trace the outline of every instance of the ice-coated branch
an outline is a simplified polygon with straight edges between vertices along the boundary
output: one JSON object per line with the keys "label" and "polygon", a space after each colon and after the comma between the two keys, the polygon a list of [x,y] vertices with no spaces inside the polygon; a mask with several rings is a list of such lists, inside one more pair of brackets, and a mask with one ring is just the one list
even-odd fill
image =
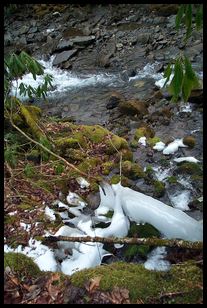
{"label": "ice-coated branch", "polygon": [[107,238],[99,237],[92,237],[88,236],[84,237],[79,237],[57,236],[59,237],[53,236],[49,236],[44,239],[43,244],[46,245],[51,246],[55,245],[58,241],[79,242],[92,242],[109,243],[130,244],[139,244],[153,246],[159,246],[176,247],[189,249],[198,250],[202,250],[203,248],[203,242],[198,241],[194,242],[187,241],[174,239],[162,239],[154,237],[152,238],[129,238],[127,237],[123,238],[111,237]]}

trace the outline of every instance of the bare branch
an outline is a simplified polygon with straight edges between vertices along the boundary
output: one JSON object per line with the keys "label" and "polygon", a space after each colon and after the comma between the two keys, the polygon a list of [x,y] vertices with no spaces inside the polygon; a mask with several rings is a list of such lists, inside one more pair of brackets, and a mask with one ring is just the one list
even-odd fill
{"label": "bare branch", "polygon": [[131,244],[139,244],[153,246],[159,246],[176,247],[189,249],[198,250],[202,250],[203,248],[203,243],[198,241],[197,242],[193,242],[181,240],[173,239],[162,239],[154,237],[152,238],[118,238],[116,237],[112,238],[92,237],[88,236],[84,237],[74,237],[60,236],[56,237],[54,236],[50,236],[45,238],[45,239],[42,244],[53,246],[54,243],[55,245],[58,241],[79,242],[91,242],[110,243]]}

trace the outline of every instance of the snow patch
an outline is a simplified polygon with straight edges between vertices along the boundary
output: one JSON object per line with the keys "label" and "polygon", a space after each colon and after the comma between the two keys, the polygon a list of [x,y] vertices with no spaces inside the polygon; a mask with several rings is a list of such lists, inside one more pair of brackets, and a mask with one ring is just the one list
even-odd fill
{"label": "snow patch", "polygon": [[148,259],[147,260],[144,264],[144,267],[149,270],[162,271],[169,271],[171,266],[169,261],[163,259],[167,255],[166,248],[162,246],[163,247],[157,247],[148,255]]}
{"label": "snow patch", "polygon": [[189,190],[185,190],[180,193],[179,192],[172,195],[169,194],[169,198],[173,206],[174,207],[183,211],[187,211],[190,210],[188,206],[188,205],[191,200],[191,196],[190,198],[191,192]]}
{"label": "snow patch", "polygon": [[193,157],[182,157],[178,158],[174,158],[173,160],[178,163],[185,161],[190,162],[196,163],[200,162],[200,161]]}
{"label": "snow patch", "polygon": [[142,146],[146,146],[146,137],[144,136],[139,138],[138,143],[144,145]]}
{"label": "snow patch", "polygon": [[54,210],[50,209],[47,205],[45,208],[45,214],[51,221],[55,221],[56,219]]}

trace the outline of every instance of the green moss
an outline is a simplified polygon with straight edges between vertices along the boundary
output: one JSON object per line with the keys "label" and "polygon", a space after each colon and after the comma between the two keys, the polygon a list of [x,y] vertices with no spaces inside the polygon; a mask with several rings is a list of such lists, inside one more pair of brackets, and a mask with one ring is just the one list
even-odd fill
{"label": "green moss", "polygon": [[104,175],[108,175],[112,169],[114,165],[114,163],[109,161],[110,162],[106,162],[102,164],[102,174]]}
{"label": "green moss", "polygon": [[23,210],[30,210],[34,209],[34,205],[26,203],[22,203],[18,205],[18,209],[19,208]]}
{"label": "green moss", "polygon": [[195,146],[196,140],[195,142],[195,137],[191,136],[187,136],[183,138],[183,143],[191,148],[193,148]]}
{"label": "green moss", "polygon": [[4,218],[4,223],[7,224],[11,224],[12,225],[14,223],[18,220],[18,217],[15,215],[5,215]]}
{"label": "green moss", "polygon": [[128,149],[122,149],[121,151],[122,157],[122,161],[133,161],[133,153]]}
{"label": "green moss", "polygon": [[38,236],[34,236],[34,239],[38,241],[40,241],[43,242],[41,241],[45,240],[45,237],[43,236],[36,235]]}
{"label": "green moss", "polygon": [[116,135],[112,135],[112,137],[106,141],[107,148],[106,149],[106,153],[109,154],[113,154],[117,152],[117,150],[125,149],[129,149],[129,147],[127,141],[123,138]]}
{"label": "green moss", "polygon": [[65,153],[66,149],[69,148],[77,148],[79,147],[78,140],[73,138],[63,137],[64,138],[59,138],[54,141],[54,143],[56,146],[61,152],[61,153]]}
{"label": "green moss", "polygon": [[39,162],[40,158],[40,151],[36,149],[31,150],[29,153],[26,153],[26,158],[31,161],[35,162]]}
{"label": "green moss", "polygon": [[153,182],[154,186],[154,193],[155,197],[162,197],[165,193],[165,184],[162,182],[157,180]]}
{"label": "green moss", "polygon": [[111,291],[115,286],[128,289],[130,298],[133,304],[138,300],[142,300],[145,304],[150,302],[153,299],[159,299],[162,294],[173,292],[184,292],[182,297],[178,299],[178,303],[188,302],[191,303],[197,303],[198,298],[202,297],[202,290],[199,285],[202,285],[202,270],[195,265],[195,263],[186,262],[179,266],[173,266],[169,272],[158,272],[145,269],[142,264],[133,264],[121,262],[117,262],[109,265],[99,266],[93,269],[84,270],[76,273],[71,276],[71,280],[73,284],[80,287],[84,285],[89,279],[99,276],[101,277],[99,289],[107,291]]}
{"label": "green moss", "polygon": [[[110,184],[116,184],[120,182],[120,176],[118,175],[113,175],[111,179],[110,180]],[[129,183],[129,179],[126,177],[122,175],[121,180],[122,185],[125,186],[129,187],[130,186]]]}
{"label": "green moss", "polygon": [[147,125],[146,125],[142,127],[141,127],[137,129],[136,129],[134,137],[134,140],[138,141],[141,137],[145,136],[147,138],[153,138],[155,134],[153,129],[151,128]]}
{"label": "green moss", "polygon": [[145,174],[146,173],[148,175],[154,174],[152,173],[154,172],[153,169],[151,165],[148,165],[146,168]]}
{"label": "green moss", "polygon": [[32,259],[28,257],[23,254],[19,253],[14,253],[10,252],[4,254],[4,268],[8,266],[12,269],[11,270],[18,274],[20,278],[27,277],[31,276],[35,278],[41,275],[41,272],[38,266],[34,263]]}
{"label": "green moss", "polygon": [[181,162],[180,164],[179,162],[177,169],[176,168],[175,173],[179,173],[179,174],[181,173],[200,176],[203,174],[201,167],[201,166],[196,163],[190,162]]}
{"label": "green moss", "polygon": [[131,261],[130,260],[137,255],[142,256],[140,257],[146,258],[148,253],[149,253],[150,249],[150,247],[146,245],[129,245],[125,251],[124,250],[124,255],[127,259],[127,260]]}
{"label": "green moss", "polygon": [[135,180],[139,178],[144,178],[145,176],[145,174],[142,169],[140,165],[136,163],[132,163],[131,161],[124,161],[122,165],[122,169],[123,175],[133,180]]}
{"label": "green moss", "polygon": [[31,113],[31,108],[27,108],[32,106],[27,106],[20,104],[20,109],[21,115],[30,129],[34,137],[38,139],[39,141],[43,136],[45,137],[43,132],[42,131],[39,127],[37,123],[38,118],[36,113],[34,113],[34,109]]}
{"label": "green moss", "polygon": [[63,155],[71,161],[77,161],[81,162],[87,158],[87,155],[83,150],[71,148],[67,148],[65,152],[65,155]]}
{"label": "green moss", "polygon": [[160,142],[160,138],[155,136],[155,137],[147,139],[147,143],[152,147],[158,142]]}
{"label": "green moss", "polygon": [[114,213],[115,212],[111,210],[107,212],[104,216],[106,216],[108,218],[112,218],[112,217]]}
{"label": "green moss", "polygon": [[137,148],[138,147],[138,143],[137,140],[133,139],[132,140],[130,143],[130,146],[133,148]]}
{"label": "green moss", "polygon": [[88,173],[86,172],[91,172],[96,166],[101,165],[102,162],[100,158],[94,157],[93,158],[89,158],[82,162],[78,165],[78,169],[82,171]]}
{"label": "green moss", "polygon": [[34,120],[38,121],[41,117],[42,115],[42,111],[39,107],[35,106],[30,106],[28,105],[26,106],[29,111],[32,115],[34,119]]}
{"label": "green moss", "polygon": [[160,232],[154,227],[151,225],[147,223],[145,224],[141,224],[137,225],[137,224],[133,222],[130,227],[128,235],[130,237],[148,238],[151,237],[158,237],[160,236]]}
{"label": "green moss", "polygon": [[97,125],[90,126],[84,125],[86,126],[82,126],[82,132],[84,136],[92,142],[95,143],[99,143],[103,141],[104,139],[110,132],[102,127]]}
{"label": "green moss", "polygon": [[173,184],[177,183],[177,177],[175,176],[169,176],[171,177],[167,177],[167,181],[171,184]]}

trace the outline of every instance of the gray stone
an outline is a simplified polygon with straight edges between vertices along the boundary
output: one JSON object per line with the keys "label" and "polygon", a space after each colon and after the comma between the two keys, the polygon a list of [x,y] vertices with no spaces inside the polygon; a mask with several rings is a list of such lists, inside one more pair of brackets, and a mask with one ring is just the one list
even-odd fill
{"label": "gray stone", "polygon": [[10,33],[8,33],[4,35],[4,43],[6,46],[10,45],[10,44],[12,41],[12,37]]}
{"label": "gray stone", "polygon": [[33,34],[35,33],[31,33],[27,35],[28,40],[29,39],[33,39],[35,35]]}
{"label": "gray stone", "polygon": [[149,40],[150,36],[150,34],[148,33],[140,33],[139,35],[138,33],[137,40],[138,42],[142,44],[147,44]]}
{"label": "gray stone", "polygon": [[39,30],[38,29],[37,27],[34,27],[30,28],[31,29],[27,32],[30,33],[35,33]]}
{"label": "gray stone", "polygon": [[73,45],[73,41],[72,43],[71,40],[60,40],[57,46],[56,50],[61,50],[65,49],[63,50],[70,49],[71,49]]}
{"label": "gray stone", "polygon": [[18,34],[23,34],[27,33],[30,27],[25,25],[21,27],[18,32],[20,33]]}
{"label": "gray stone", "polygon": [[58,65],[62,63],[63,62],[65,62],[73,56],[74,56],[77,51],[77,49],[73,49],[75,50],[66,51],[60,52],[62,53],[57,54],[53,62],[53,65]]}
{"label": "gray stone", "polygon": [[22,35],[19,40],[19,43],[23,45],[26,45],[27,43],[27,41],[25,35]]}
{"label": "gray stone", "polygon": [[70,41],[75,44],[78,45],[87,45],[91,43],[95,40],[95,36],[93,35],[89,36],[77,36],[71,39]]}
{"label": "gray stone", "polygon": [[35,27],[37,25],[37,21],[33,20],[31,20],[30,23],[32,27]]}

